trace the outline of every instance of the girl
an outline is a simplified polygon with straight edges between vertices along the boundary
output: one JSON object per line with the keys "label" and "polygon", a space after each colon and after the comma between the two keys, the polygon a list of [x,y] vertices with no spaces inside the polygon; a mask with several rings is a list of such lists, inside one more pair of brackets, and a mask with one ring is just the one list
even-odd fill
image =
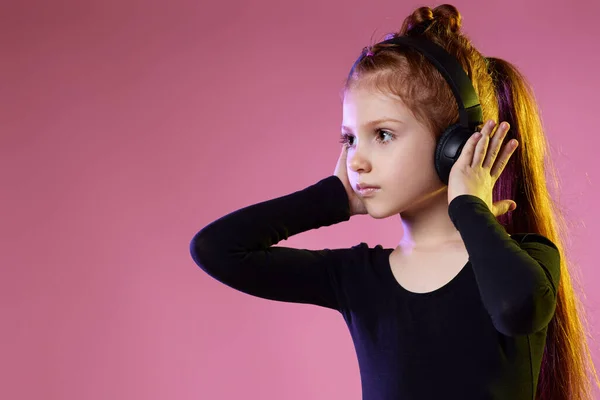
{"label": "girl", "polygon": [[[544,175],[546,144],[532,91],[517,70],[505,60],[483,57],[460,31],[461,17],[454,6],[444,5],[432,9],[423,6],[406,18],[400,31],[390,36],[420,36],[438,44],[461,63],[474,85],[487,123],[465,143],[445,185],[434,167],[434,153],[441,131],[458,120],[457,101],[441,73],[416,50],[382,43],[365,48],[350,72],[343,91],[342,150],[334,174],[305,189],[235,211],[204,227],[191,241],[192,259],[212,277],[239,291],[271,300],[313,304],[338,310],[346,322],[354,342],[360,368],[363,400],[419,399],[590,399],[592,376],[599,383],[591,358],[559,235],[560,214],[550,198]],[[359,213],[382,219],[399,213],[404,229],[403,237],[394,250],[362,243],[347,249],[305,250],[273,246],[292,235],[342,222]],[[496,128],[494,121],[505,121]]]}

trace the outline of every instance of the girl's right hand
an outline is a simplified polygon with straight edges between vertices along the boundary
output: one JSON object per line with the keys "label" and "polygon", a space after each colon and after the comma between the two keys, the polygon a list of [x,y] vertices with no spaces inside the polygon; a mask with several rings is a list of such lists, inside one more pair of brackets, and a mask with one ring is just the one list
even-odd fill
{"label": "girl's right hand", "polygon": [[342,146],[342,151],[338,160],[337,163],[334,174],[336,176],[341,180],[346,190],[348,196],[350,208],[350,215],[367,214],[367,210],[366,207],[359,196],[356,194],[350,184],[347,172],[347,146]]}

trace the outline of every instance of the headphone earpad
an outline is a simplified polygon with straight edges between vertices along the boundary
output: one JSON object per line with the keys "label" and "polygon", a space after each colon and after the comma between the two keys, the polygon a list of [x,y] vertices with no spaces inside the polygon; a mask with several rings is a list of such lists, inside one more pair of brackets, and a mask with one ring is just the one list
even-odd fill
{"label": "headphone earpad", "polygon": [[464,145],[474,132],[472,132],[467,128],[459,124],[454,124],[449,127],[443,132],[438,141],[435,152],[435,160],[434,158],[435,168],[438,176],[443,183],[447,185],[448,183],[450,172],[454,164],[460,155]]}

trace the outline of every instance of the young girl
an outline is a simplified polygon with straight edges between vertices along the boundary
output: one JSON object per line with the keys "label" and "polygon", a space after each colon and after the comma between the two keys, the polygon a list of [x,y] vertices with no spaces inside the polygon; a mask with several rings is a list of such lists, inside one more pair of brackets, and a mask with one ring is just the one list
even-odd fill
{"label": "young girl", "polygon": [[[418,8],[391,37],[420,36],[438,44],[461,63],[476,89],[486,122],[466,142],[452,168],[446,185],[434,168],[434,154],[441,132],[458,120],[457,102],[444,77],[420,52],[410,48],[381,43],[365,48],[350,72],[343,93],[342,150],[334,174],[305,189],[235,211],[206,226],[191,240],[192,259],[212,277],[239,291],[271,300],[313,304],[338,310],[346,322],[357,351],[364,400],[419,399],[590,399],[593,379],[598,382],[586,340],[586,334],[570,278],[558,226],[563,221],[548,192],[544,172],[546,143],[532,92],[519,72],[505,60],[483,57],[460,31],[461,17],[454,6],[444,5],[431,9],[427,7]],[[400,214],[405,232],[396,248],[370,247],[364,242],[348,249],[305,250],[273,246],[292,235],[345,221],[357,213],[382,218]]]}

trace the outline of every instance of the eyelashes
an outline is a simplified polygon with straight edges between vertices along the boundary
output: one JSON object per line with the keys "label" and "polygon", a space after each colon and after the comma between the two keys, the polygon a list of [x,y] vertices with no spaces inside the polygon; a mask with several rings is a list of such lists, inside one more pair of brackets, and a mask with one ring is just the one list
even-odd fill
{"label": "eyelashes", "polygon": [[[386,130],[378,129],[377,131],[376,129],[377,137],[377,141],[383,144],[387,144],[395,139],[395,136]],[[345,146],[351,146],[350,140],[354,138],[354,136],[346,133],[341,133],[339,142]],[[388,135],[390,139],[386,141],[387,140],[381,140],[381,134],[386,135]]]}

